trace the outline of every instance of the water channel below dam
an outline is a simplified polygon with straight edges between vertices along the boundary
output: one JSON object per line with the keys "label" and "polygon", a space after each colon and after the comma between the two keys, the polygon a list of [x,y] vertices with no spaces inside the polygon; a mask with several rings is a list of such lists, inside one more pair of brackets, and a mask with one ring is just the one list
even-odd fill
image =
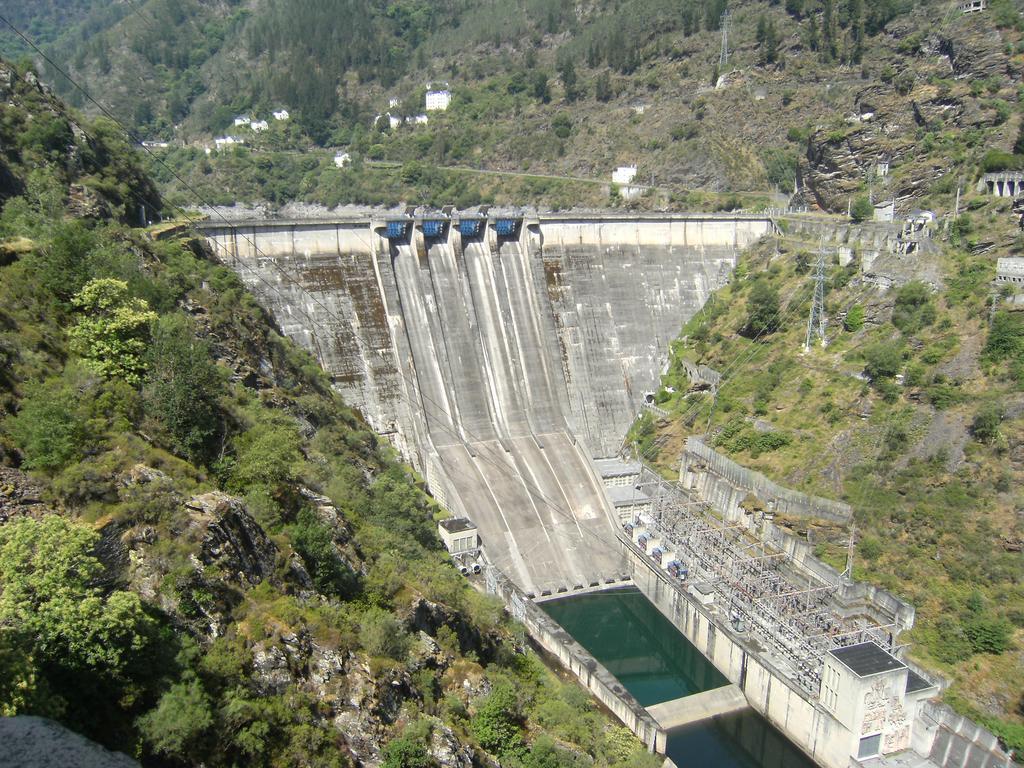
{"label": "water channel below dam", "polygon": [[[541,607],[617,678],[634,697],[645,707],[726,685],[727,680],[637,589],[622,589],[543,602]],[[814,768],[814,763],[757,713],[747,710],[676,729],[669,733],[667,756],[681,768]]]}

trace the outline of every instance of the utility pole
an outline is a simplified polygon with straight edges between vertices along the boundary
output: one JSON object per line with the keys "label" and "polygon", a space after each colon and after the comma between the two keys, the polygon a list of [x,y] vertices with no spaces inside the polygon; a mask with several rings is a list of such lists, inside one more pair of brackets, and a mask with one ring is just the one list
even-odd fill
{"label": "utility pole", "polygon": [[804,349],[805,353],[810,351],[813,337],[817,336],[820,340],[823,348],[827,345],[826,330],[826,322],[824,302],[825,282],[825,252],[824,245],[822,241],[817,260],[814,279],[815,280],[813,299],[810,311]]}
{"label": "utility pole", "polygon": [[721,17],[722,38],[719,71],[720,75],[724,73],[725,68],[728,62],[729,54],[728,29],[731,16],[727,9]]}

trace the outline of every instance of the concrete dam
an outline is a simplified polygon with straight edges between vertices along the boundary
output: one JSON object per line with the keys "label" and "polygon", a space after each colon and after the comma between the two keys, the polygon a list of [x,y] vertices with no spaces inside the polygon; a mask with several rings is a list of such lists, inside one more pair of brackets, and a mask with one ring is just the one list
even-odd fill
{"label": "concrete dam", "polygon": [[481,214],[398,215],[327,220],[268,220],[202,225],[219,259],[237,272],[287,334],[315,355],[343,396],[425,474],[431,492],[454,513],[476,521],[489,560],[530,595],[556,594],[615,582],[628,572],[616,535],[619,524],[591,460],[616,454],[646,392],[657,388],[669,343],[714,290],[727,282],[741,250],[774,229],[767,217],[651,214],[492,216]]}

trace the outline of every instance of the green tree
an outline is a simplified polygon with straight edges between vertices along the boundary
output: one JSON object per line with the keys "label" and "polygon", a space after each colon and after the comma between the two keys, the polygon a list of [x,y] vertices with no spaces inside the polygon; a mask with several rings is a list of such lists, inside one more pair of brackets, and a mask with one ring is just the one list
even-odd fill
{"label": "green tree", "polygon": [[273,494],[278,492],[295,479],[302,458],[300,437],[294,425],[280,420],[272,419],[258,423],[233,440],[237,460],[232,469],[230,486],[232,490],[243,492],[254,486],[263,487]]}
{"label": "green tree", "polygon": [[[95,585],[104,568],[92,554],[99,537],[94,531],[51,514],[40,520],[23,517],[0,527],[0,631],[27,649],[37,667],[36,676],[47,676],[56,697],[79,706],[103,692],[95,688],[97,681],[118,682],[130,677],[133,665],[145,659],[155,624],[145,613],[137,595],[126,591],[103,592]],[[93,688],[86,691],[76,689],[91,679]],[[0,709],[12,707],[12,701],[0,702]],[[105,706],[117,706],[116,699]]]}
{"label": "green tree", "polygon": [[869,377],[875,380],[888,379],[894,377],[899,371],[903,362],[903,355],[902,346],[896,342],[887,341],[883,342],[877,342],[868,346],[864,349],[865,371]]}
{"label": "green tree", "polygon": [[549,78],[547,73],[538,70],[532,77],[531,86],[531,92],[534,97],[542,103],[549,103],[551,98]]}
{"label": "green tree", "polygon": [[606,102],[610,101],[613,95],[610,75],[606,70],[597,76],[595,87],[595,98],[601,102]]}
{"label": "green tree", "polygon": [[862,329],[865,321],[865,311],[862,305],[857,304],[850,308],[843,322],[845,330],[849,332],[856,332]]}
{"label": "green tree", "polygon": [[83,393],[78,386],[86,384],[72,374],[49,379],[43,383],[27,386],[18,413],[5,422],[5,426],[22,452],[26,469],[41,470],[52,472],[59,470],[78,458],[93,436],[93,430],[83,403]]}
{"label": "green tree", "polygon": [[130,297],[126,281],[109,278],[91,279],[73,299],[72,303],[81,316],[69,333],[72,351],[79,355],[92,371],[109,378],[121,378],[133,385],[139,384],[145,371],[145,353],[150,333],[150,327],[157,317],[144,300]]}
{"label": "green tree", "polygon": [[559,65],[559,76],[565,91],[566,100],[573,103],[578,97],[577,85],[578,81],[574,63],[567,59]]}
{"label": "green tree", "polygon": [[874,214],[874,208],[871,202],[867,196],[862,196],[853,201],[850,214],[853,221],[858,223],[870,220]]}
{"label": "green tree", "polygon": [[919,281],[911,281],[900,288],[895,298],[892,323],[905,334],[911,335],[932,324],[936,317],[936,310],[932,298],[932,292],[929,286]]}
{"label": "green tree", "polygon": [[366,652],[372,656],[389,658],[402,662],[408,654],[410,643],[408,633],[395,616],[389,612],[377,607],[373,606],[364,613],[361,619],[359,633],[360,642]]}
{"label": "green tree", "polygon": [[519,705],[514,689],[508,684],[500,684],[495,686],[481,704],[471,722],[472,733],[482,747],[497,756],[513,752],[521,745],[521,717]]}
{"label": "green tree", "polygon": [[154,327],[151,346],[146,357],[148,372],[143,392],[147,413],[155,417],[166,432],[170,449],[196,463],[208,461],[212,457],[221,422],[218,402],[224,391],[223,381],[205,342],[196,339],[187,318],[179,313],[160,318]]}
{"label": "green tree", "polygon": [[1022,120],[1018,130],[1018,133],[1014,144],[1013,151],[1015,155],[1024,155],[1024,120]]}
{"label": "green tree", "polygon": [[781,38],[776,28],[774,20],[762,14],[759,18],[756,35],[758,45],[760,49],[759,61],[761,65],[769,65],[777,62]]}
{"label": "green tree", "polygon": [[753,287],[748,300],[745,330],[748,334],[757,337],[775,332],[780,326],[780,302],[777,290],[764,280],[758,280]]}
{"label": "green tree", "polygon": [[1000,428],[1004,413],[1000,404],[988,404],[979,409],[974,418],[971,425],[971,431],[974,437],[981,442],[988,443],[993,443],[997,441],[1000,435]]}
{"label": "green tree", "polygon": [[155,751],[170,757],[186,760],[190,757],[190,749],[213,723],[210,701],[200,682],[194,679],[190,681],[175,684],[161,697],[157,707],[140,718],[139,725],[142,735]]}

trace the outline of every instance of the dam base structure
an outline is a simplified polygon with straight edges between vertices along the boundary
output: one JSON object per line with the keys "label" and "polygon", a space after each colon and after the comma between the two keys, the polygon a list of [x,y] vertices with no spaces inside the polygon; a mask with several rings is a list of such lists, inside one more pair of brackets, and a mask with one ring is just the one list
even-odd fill
{"label": "dam base structure", "polygon": [[269,220],[201,225],[218,258],[234,269],[286,333],[312,353],[331,377],[335,387],[424,474],[433,496],[453,512],[478,523],[488,558],[529,595],[542,596],[621,580],[628,571],[616,538],[618,523],[591,459],[615,454],[647,391],[657,386],[669,343],[714,290],[727,282],[741,250],[774,229],[769,218],[755,216],[640,214],[522,216],[428,213],[313,220]]}

